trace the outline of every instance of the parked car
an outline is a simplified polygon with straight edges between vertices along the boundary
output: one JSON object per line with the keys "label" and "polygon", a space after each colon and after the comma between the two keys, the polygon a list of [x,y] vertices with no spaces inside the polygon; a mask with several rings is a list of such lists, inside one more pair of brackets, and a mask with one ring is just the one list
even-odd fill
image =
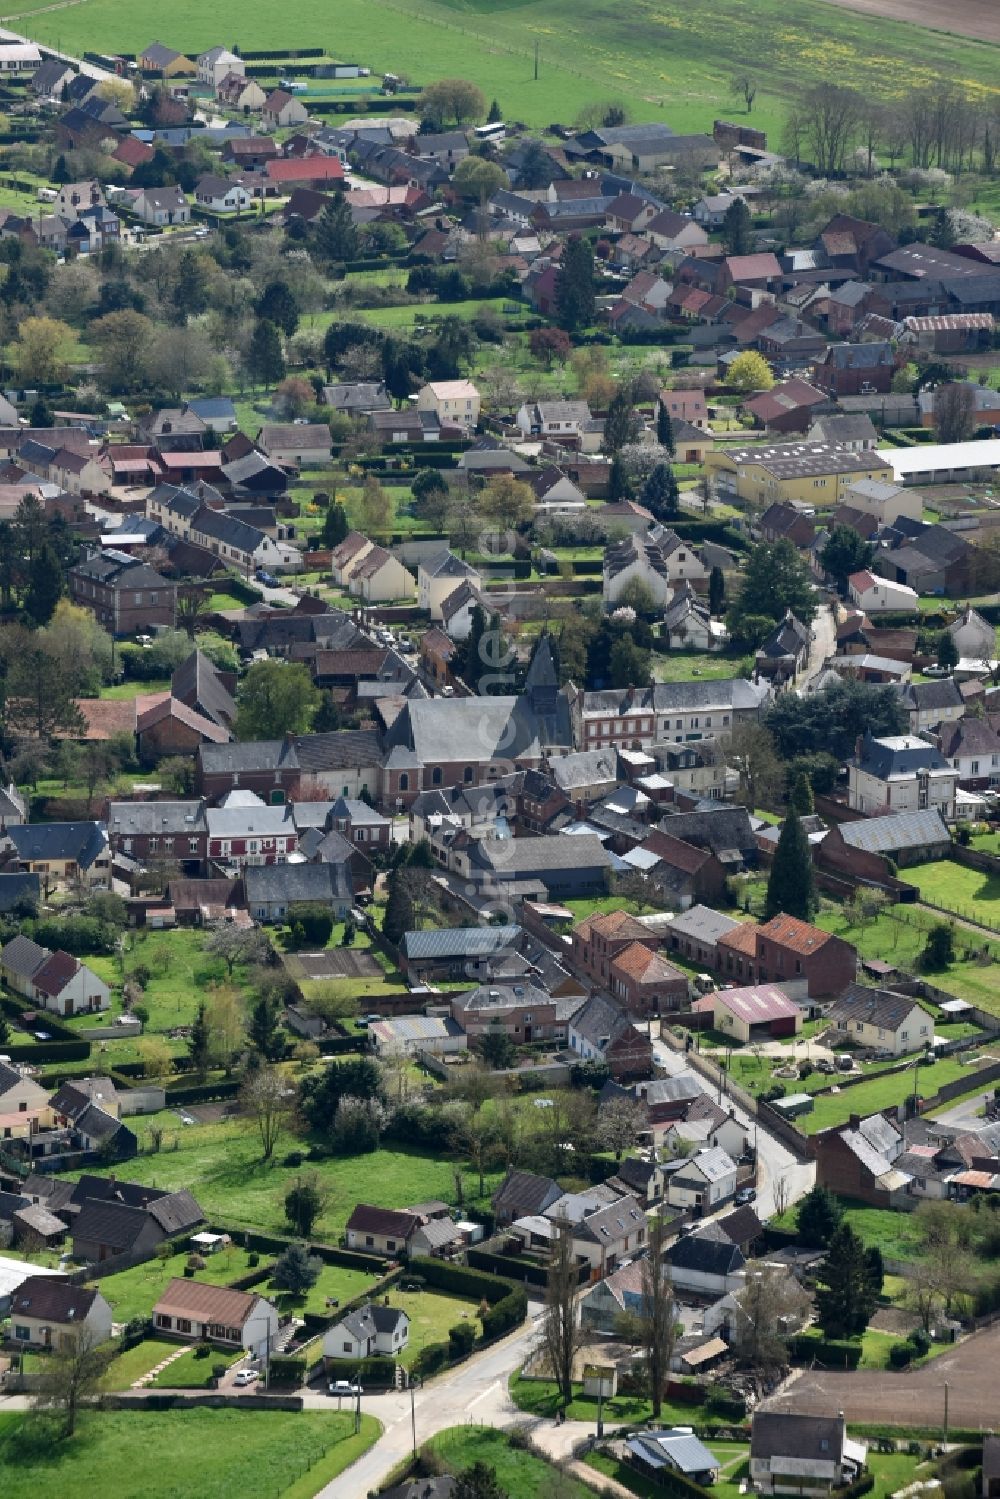
{"label": "parked car", "polygon": [[256,1369],[250,1368],[239,1369],[233,1380],[234,1385],[239,1387],[248,1386],[256,1382],[259,1378],[259,1373]]}
{"label": "parked car", "polygon": [[363,1393],[362,1388],[358,1384],[353,1384],[348,1380],[338,1380],[330,1383],[329,1388],[329,1394],[340,1397],[350,1396],[355,1397]]}
{"label": "parked car", "polygon": [[272,574],[261,567],[256,570],[255,576],[258,581],[269,587],[274,587],[278,586],[278,579]]}
{"label": "parked car", "polygon": [[746,1187],[738,1191],[735,1195],[735,1203],[740,1206],[752,1204],[756,1199],[757,1194],[755,1189],[751,1187]]}

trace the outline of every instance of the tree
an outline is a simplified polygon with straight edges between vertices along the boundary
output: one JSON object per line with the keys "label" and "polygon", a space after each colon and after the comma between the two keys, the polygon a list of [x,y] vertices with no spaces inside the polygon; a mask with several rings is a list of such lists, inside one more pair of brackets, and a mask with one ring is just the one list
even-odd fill
{"label": "tree", "polygon": [[635,409],[634,389],[627,383],[622,383],[609,404],[605,425],[603,446],[606,453],[614,455],[637,440],[641,429],[641,421]]}
{"label": "tree", "polygon": [[353,221],[350,207],[343,194],[337,194],[316,218],[310,237],[311,249],[316,258],[329,264],[357,259],[359,249],[358,231]]}
{"label": "tree", "polygon": [[32,624],[40,626],[48,623],[64,590],[64,580],[62,567],[51,543],[46,540],[29,565],[28,574],[28,584],[24,601],[25,612]]}
{"label": "tree", "polygon": [[814,872],[809,841],[794,805],[789,810],[778,840],[768,881],[765,905],[765,921],[781,913],[809,922],[815,914],[817,903]]}
{"label": "tree", "polygon": [[491,102],[487,118],[487,124],[496,124],[503,122],[503,114],[498,100],[495,97]]}
{"label": "tree", "polygon": [[675,518],[679,513],[679,488],[671,466],[664,462],[659,462],[653,468],[644,486],[642,493],[642,503],[659,522]]}
{"label": "tree", "polygon": [[509,187],[507,174],[499,164],[480,156],[469,155],[460,161],[454,173],[453,182],[456,191],[462,196],[483,205],[502,187]]}
{"label": "tree", "polygon": [[848,679],[822,691],[799,698],[792,692],[782,693],[767,714],[764,724],[774,737],[780,756],[786,760],[820,755],[828,765],[827,756],[842,762],[853,753],[857,738],[868,731],[875,737],[905,733],[908,721],[897,692],[892,687],[876,686]]}
{"label": "tree", "polygon": [[516,1060],[516,1050],[513,1042],[504,1030],[498,1028],[486,1031],[481,1037],[479,1043],[479,1050],[486,1066],[493,1070],[502,1070],[512,1067]]}
{"label": "tree", "polygon": [[144,384],[148,353],[153,344],[156,328],[153,321],[131,308],[108,313],[90,325],[89,338],[98,350],[102,385],[111,394],[130,394]]}
{"label": "tree", "polygon": [[82,1326],[62,1334],[57,1345],[42,1362],[35,1399],[36,1409],[56,1412],[62,1417],[58,1436],[65,1440],[74,1435],[80,1406],[98,1394],[113,1355],[111,1346],[99,1346],[89,1328]]}
{"label": "tree", "polygon": [[877,1306],[878,1295],[871,1262],[866,1255],[863,1241],[848,1223],[844,1222],[835,1231],[828,1245],[826,1257],[817,1272],[818,1286],[815,1299],[818,1322],[828,1338],[851,1338],[863,1334]]}
{"label": "tree", "polygon": [[841,595],[846,596],[849,577],[854,573],[868,568],[874,555],[874,547],[865,541],[852,527],[837,524],[833,529],[820,554],[820,560],[824,569],[834,580]]}
{"label": "tree", "polygon": [[511,1499],[509,1493],[499,1482],[495,1469],[481,1460],[477,1460],[471,1466],[460,1471],[456,1476],[451,1491],[452,1499]]}
{"label": "tree", "polygon": [[303,377],[291,375],[284,378],[275,389],[272,403],[276,409],[286,416],[297,419],[303,416],[316,402],[316,392],[311,382]]}
{"label": "tree", "polygon": [[206,1003],[206,1015],[211,1037],[210,1052],[212,1062],[224,1068],[227,1074],[231,1074],[234,1058],[242,1046],[245,1032],[245,1020],[242,999],[237,989],[231,984],[213,986]]}
{"label": "tree", "polygon": [[958,664],[960,658],[958,648],[954,636],[946,629],[940,632],[937,642],[937,662],[939,666],[952,672]]}
{"label": "tree", "polygon": [[965,381],[948,383],[938,386],[934,392],[933,418],[937,441],[943,444],[963,442],[973,438],[976,426],[976,387]]}
{"label": "tree", "polygon": [[210,934],[205,944],[205,951],[211,955],[220,958],[225,964],[228,976],[231,980],[237,965],[248,966],[255,963],[267,962],[271,952],[270,944],[264,933],[257,929],[241,928],[226,924],[218,927]]}
{"label": "tree", "polygon": [[662,400],[658,402],[657,409],[656,435],[658,444],[665,449],[672,459],[675,455],[675,441],[672,421],[669,411]]}
{"label": "tree", "polygon": [[722,742],[722,750],[727,765],[735,770],[739,778],[738,801],[752,810],[776,801],[783,778],[783,772],[776,754],[773,739],[766,729],[759,724],[748,721],[737,724]]}
{"label": "tree", "polygon": [[765,1373],[785,1365],[788,1354],[789,1329],[803,1321],[810,1299],[794,1276],[775,1266],[766,1265],[749,1275],[745,1289],[737,1294],[733,1346],[739,1360],[756,1372]]}
{"label": "tree", "polygon": [[801,94],[797,111],[805,149],[819,176],[835,176],[842,172],[863,110],[863,97],[853,90],[823,81]]}
{"label": "tree", "polygon": [[659,1418],[670,1377],[670,1369],[676,1337],[677,1320],[669,1264],[665,1256],[669,1236],[668,1221],[658,1212],[649,1219],[649,1251],[641,1263],[642,1298],[639,1316],[640,1343],[642,1347],[654,1420]]}
{"label": "tree", "polygon": [[587,241],[578,236],[571,236],[566,242],[556,278],[555,292],[556,320],[562,329],[570,334],[593,323],[595,312],[594,262],[592,249]]}
{"label": "tree", "polygon": [[272,1062],[279,1060],[284,1053],[285,1039],[280,1027],[281,1004],[277,996],[271,993],[261,993],[250,1008],[247,1026],[247,1038],[256,1053]]}
{"label": "tree", "polygon": [[279,1069],[269,1065],[259,1067],[248,1073],[240,1093],[241,1111],[255,1122],[262,1148],[262,1160],[268,1162],[272,1158],[276,1144],[290,1111],[287,1082]]}
{"label": "tree", "polygon": [[446,523],[451,503],[451,496],[447,481],[439,469],[429,468],[419,470],[412,481],[411,490],[414,500],[414,512],[418,517],[437,529],[441,529]]}
{"label": "tree", "polygon": [[556,1218],[556,1237],[552,1247],[547,1275],[542,1337],[548,1368],[557,1385],[560,1398],[567,1405],[572,1397],[572,1379],[575,1356],[582,1342],[582,1331],[578,1322],[575,1296],[579,1284],[576,1259],[573,1250],[573,1229],[569,1222]]}
{"label": "tree", "polygon": [[796,1225],[800,1244],[810,1248],[826,1248],[843,1219],[843,1208],[838,1198],[822,1185],[816,1185],[800,1200],[796,1212]]}
{"label": "tree", "polygon": [[933,925],[928,933],[920,958],[920,967],[926,971],[941,971],[949,967],[954,960],[954,928],[950,923],[938,922]]}
{"label": "tree", "polygon": [[725,578],[721,566],[714,565],[711,570],[709,578],[709,605],[710,613],[714,616],[719,616],[723,611],[725,600]]}
{"label": "tree", "polygon": [[741,621],[748,616],[766,617],[777,623],[789,609],[805,626],[811,624],[818,608],[808,568],[791,541],[783,538],[773,543],[761,542],[751,549],[739,591],[730,611],[730,627],[734,634],[739,634]]}
{"label": "tree", "polygon": [[637,645],[634,640],[623,636],[615,641],[611,648],[609,663],[609,684],[611,688],[640,687],[648,686],[650,681],[650,652]]}
{"label": "tree", "polygon": [[650,585],[640,576],[631,579],[621,590],[616,601],[616,608],[632,608],[641,619],[654,620],[662,611],[662,605],[658,603]]}
{"label": "tree", "polygon": [[284,1200],[285,1217],[291,1228],[303,1238],[310,1238],[316,1220],[324,1207],[324,1195],[319,1184],[319,1179],[314,1173],[304,1180],[300,1178],[288,1188]]}
{"label": "tree", "polygon": [[738,355],[730,364],[727,376],[727,384],[733,389],[743,392],[770,390],[774,384],[774,374],[768,361],[758,352],[748,348]]}
{"label": "tree", "polygon": [[418,111],[423,121],[438,129],[451,122],[460,130],[465,123],[481,120],[486,110],[485,98],[478,86],[464,79],[449,78],[439,80],[424,89],[418,101]]}
{"label": "tree", "polygon": [[187,1039],[187,1051],[193,1067],[200,1080],[205,1078],[209,1067],[211,1056],[211,1035],[206,1012],[206,1005],[203,1000],[199,1005]]}
{"label": "tree", "polygon": [[413,902],[399,871],[393,871],[388,880],[388,897],[383,922],[383,934],[389,942],[398,945],[404,933],[415,928],[415,914]]}
{"label": "tree", "polygon": [[646,1112],[645,1107],[630,1097],[613,1099],[601,1109],[599,1123],[599,1138],[603,1148],[613,1151],[616,1161],[620,1161],[625,1151],[634,1145],[639,1132],[646,1123]]}
{"label": "tree", "polygon": [[328,506],[321,531],[322,544],[324,548],[332,549],[340,545],[349,533],[350,528],[347,513],[343,504],[338,500],[331,500]]}
{"label": "tree", "polygon": [[266,320],[257,320],[245,356],[246,369],[253,385],[274,386],[285,376],[285,364],[279,331],[275,324]]}
{"label": "tree", "polygon": [[543,327],[533,330],[529,337],[529,347],[532,357],[539,361],[548,371],[555,362],[563,362],[569,357],[572,347],[570,336],[561,328]]}
{"label": "tree", "polygon": [[308,731],[312,717],[320,701],[320,694],[313,684],[307,667],[302,664],[274,659],[252,663],[240,684],[237,695],[236,737],[244,741],[282,738],[285,733],[302,734]]}
{"label": "tree", "polygon": [[316,1284],[322,1269],[322,1263],[318,1258],[309,1254],[308,1248],[304,1243],[295,1242],[288,1245],[282,1252],[275,1263],[271,1279],[273,1285],[298,1297],[302,1297]]}
{"label": "tree", "polygon": [[476,506],[486,521],[501,533],[524,525],[531,519],[535,505],[535,493],[527,483],[511,475],[497,474],[489,479],[477,497]]}
{"label": "tree", "polygon": [[742,256],[750,253],[752,246],[752,221],[750,212],[743,197],[736,197],[725,211],[721,230],[723,243],[728,253],[734,256]]}
{"label": "tree", "polygon": [[75,333],[65,322],[46,316],[27,317],[19,326],[17,342],[11,350],[21,382],[28,386],[46,386],[62,384],[68,373],[70,353],[75,342]]}
{"label": "tree", "polygon": [[365,479],[357,505],[358,524],[366,533],[387,531],[392,515],[392,502],[390,496],[375,475],[369,474]]}
{"label": "tree", "polygon": [[743,100],[747,115],[751,113],[757,90],[757,82],[749,73],[740,71],[734,74],[730,80],[730,91]]}
{"label": "tree", "polygon": [[953,224],[951,210],[945,207],[939,207],[934,213],[928,238],[929,243],[938,249],[947,250],[951,249],[955,242],[955,232]]}
{"label": "tree", "polygon": [[300,310],[298,302],[293,291],[286,281],[277,279],[268,284],[258,300],[255,310],[258,318],[273,324],[289,337],[295,333],[299,323]]}
{"label": "tree", "polygon": [[790,799],[790,804],[800,816],[804,817],[813,815],[815,811],[815,805],[812,786],[806,770],[799,770],[796,774],[792,787]]}

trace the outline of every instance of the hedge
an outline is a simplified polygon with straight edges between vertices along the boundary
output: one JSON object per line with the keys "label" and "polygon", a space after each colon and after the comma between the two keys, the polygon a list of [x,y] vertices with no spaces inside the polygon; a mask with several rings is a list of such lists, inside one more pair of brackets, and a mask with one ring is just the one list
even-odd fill
{"label": "hedge", "polygon": [[792,1351],[795,1358],[803,1362],[815,1360],[831,1367],[854,1369],[858,1366],[862,1351],[861,1344],[842,1340],[817,1340],[806,1335],[800,1335],[792,1340]]}
{"label": "hedge", "polygon": [[[547,1282],[547,1269],[543,1266],[527,1261],[522,1265],[513,1263],[509,1260],[491,1251],[471,1247],[467,1250],[466,1257],[470,1265],[494,1275],[509,1276],[515,1274],[527,1284],[537,1287],[544,1287]],[[585,1273],[583,1266],[580,1273]]]}
{"label": "hedge", "polygon": [[270,1383],[298,1386],[304,1383],[306,1377],[307,1361],[304,1355],[287,1355],[275,1354],[270,1357],[268,1378]]}
{"label": "hedge", "polygon": [[[212,1226],[215,1230],[227,1232],[238,1242],[248,1249],[279,1254],[285,1250],[291,1242],[299,1242],[291,1234],[287,1237],[228,1224],[223,1220],[213,1219]],[[374,1274],[388,1263],[382,1258],[323,1244],[310,1244],[310,1252],[325,1264],[362,1270]]]}
{"label": "hedge", "polygon": [[367,1384],[389,1388],[394,1387],[396,1378],[394,1360],[387,1358],[373,1358],[357,1360],[336,1358],[326,1361],[326,1375],[329,1380],[342,1379],[360,1382],[364,1389]]}
{"label": "hedge", "polygon": [[509,1280],[436,1258],[414,1257],[408,1261],[408,1271],[421,1277],[428,1286],[447,1291],[470,1300],[486,1300],[491,1306],[502,1302],[515,1287]]}
{"label": "hedge", "polygon": [[522,1324],[526,1320],[528,1307],[527,1292],[522,1288],[515,1286],[508,1295],[491,1307],[481,1317],[483,1343],[500,1337]]}
{"label": "hedge", "polygon": [[233,1098],[237,1096],[241,1086],[239,1080],[232,1079],[198,1085],[183,1085],[179,1087],[167,1087],[167,1104],[172,1107],[177,1104],[191,1104]]}
{"label": "hedge", "polygon": [[22,1062],[40,1064],[47,1062],[56,1062],[84,1060],[91,1056],[91,1043],[87,1041],[55,1041],[6,1045],[3,1052],[13,1062]]}

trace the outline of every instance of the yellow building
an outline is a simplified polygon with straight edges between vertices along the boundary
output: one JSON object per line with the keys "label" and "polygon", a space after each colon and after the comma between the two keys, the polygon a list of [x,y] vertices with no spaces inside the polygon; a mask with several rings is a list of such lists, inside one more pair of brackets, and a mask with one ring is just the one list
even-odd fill
{"label": "yellow building", "polygon": [[749,504],[766,508],[777,501],[814,508],[832,508],[844,502],[849,489],[861,479],[892,481],[892,466],[873,451],[857,452],[827,444],[798,442],[781,444],[718,449],[706,455],[706,468],[722,489],[735,491],[736,496]]}
{"label": "yellow building", "polygon": [[158,42],[152,42],[139,57],[139,65],[142,72],[158,74],[164,78],[195,77],[198,71],[196,63],[175,49]]}

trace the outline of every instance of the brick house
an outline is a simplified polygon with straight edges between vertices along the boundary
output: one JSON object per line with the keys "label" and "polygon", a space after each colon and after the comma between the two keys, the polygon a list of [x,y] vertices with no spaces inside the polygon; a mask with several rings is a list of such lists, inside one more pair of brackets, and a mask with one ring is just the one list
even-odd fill
{"label": "brick house", "polygon": [[610,981],[608,986],[612,995],[622,1003],[630,1015],[644,1017],[684,1008],[689,998],[688,981],[684,973],[666,960],[660,952],[653,950],[644,943],[636,941],[629,944],[612,959],[609,968]]}
{"label": "brick house", "polygon": [[660,947],[660,939],[633,917],[622,911],[589,916],[572,931],[571,938],[574,964],[596,982],[609,989],[612,981],[611,968],[613,960],[629,946],[638,943],[653,951]]}
{"label": "brick house", "polygon": [[259,805],[210,808],[205,814],[208,830],[208,857],[237,865],[249,864],[253,865],[283,863],[298,847],[298,834],[289,808],[283,805]]}
{"label": "brick house", "polygon": [[202,743],[226,744],[232,738],[228,730],[213,722],[171,695],[168,695],[138,715],[136,726],[141,764],[151,767],[167,756],[194,756]]}
{"label": "brick house", "polygon": [[619,1006],[598,995],[593,995],[573,1017],[568,1026],[568,1044],[570,1049],[584,1061],[605,1061],[614,1080],[648,1077],[652,1071],[653,1053],[649,1037],[639,1032]]}
{"label": "brick house", "polygon": [[890,391],[896,363],[892,347],[887,341],[855,344],[845,343],[832,345],[827,350],[823,358],[814,365],[811,384],[832,396],[856,395],[878,392],[883,393]]}
{"label": "brick house", "polygon": [[580,1007],[580,997],[560,998],[526,980],[522,983],[496,982],[451,995],[451,1016],[466,1033],[471,1043],[489,1033],[501,1031],[517,1044],[549,1040],[566,1041],[568,1024]]}
{"label": "brick house", "polygon": [[857,951],[851,944],[810,924],[781,913],[762,926],[746,923],[721,937],[717,943],[718,971],[751,985],[804,982],[810,999],[839,995],[856,977]]}
{"label": "brick house", "polygon": [[176,585],[160,576],[152,567],[125,553],[108,550],[87,556],[68,571],[69,594],[72,602],[88,609],[109,632],[118,637],[145,632],[157,627],[174,628],[176,612]]}
{"label": "brick house", "polygon": [[[727,871],[711,850],[696,847],[682,839],[658,829],[651,832],[640,847],[644,860],[643,867],[663,894],[665,902],[677,909],[684,910],[697,903],[714,905],[723,903]],[[649,865],[649,858],[655,858],[656,862]]]}
{"label": "brick house", "polygon": [[174,860],[182,866],[204,863],[208,850],[208,834],[204,800],[198,799],[163,801],[122,801],[109,803],[107,814],[108,839],[113,854],[122,854],[141,863],[162,858]]}

